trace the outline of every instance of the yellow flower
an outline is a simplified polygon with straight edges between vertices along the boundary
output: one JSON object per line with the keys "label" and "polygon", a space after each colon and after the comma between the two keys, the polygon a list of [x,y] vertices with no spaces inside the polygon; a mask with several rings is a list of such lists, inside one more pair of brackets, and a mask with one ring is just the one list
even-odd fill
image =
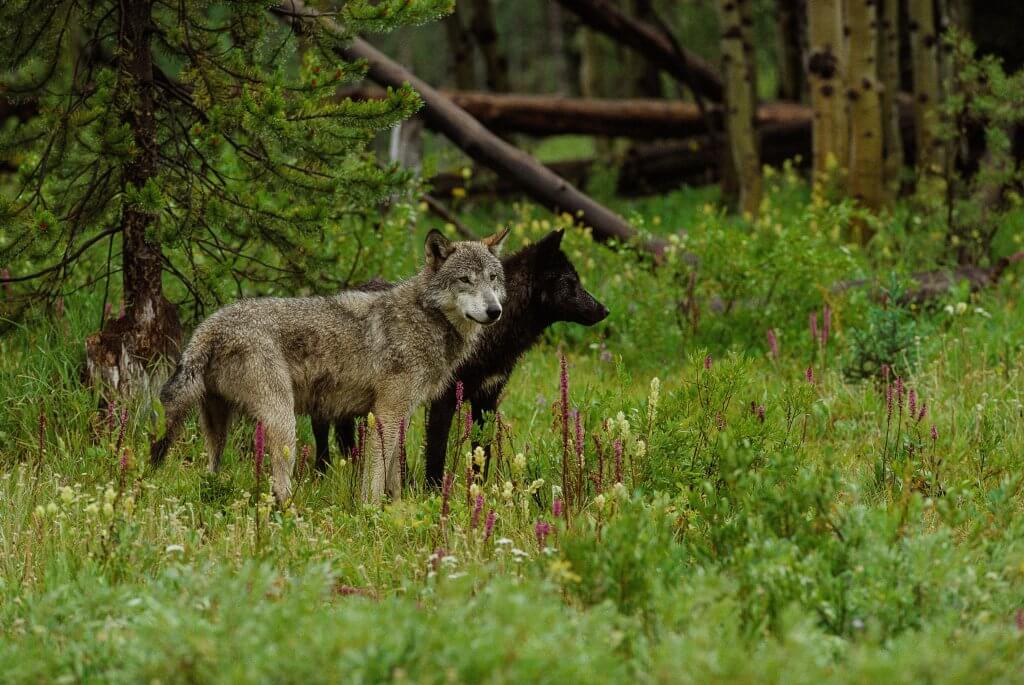
{"label": "yellow flower", "polygon": [[456,187],[451,190],[451,194],[453,197],[458,199],[465,198],[467,194],[465,188],[461,187]]}

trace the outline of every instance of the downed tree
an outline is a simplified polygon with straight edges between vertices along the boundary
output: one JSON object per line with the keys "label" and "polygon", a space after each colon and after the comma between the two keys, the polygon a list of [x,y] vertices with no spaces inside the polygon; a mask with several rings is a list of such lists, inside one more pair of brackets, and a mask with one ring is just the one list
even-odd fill
{"label": "downed tree", "polygon": [[[515,179],[531,198],[555,212],[569,212],[578,221],[590,227],[596,239],[629,242],[637,237],[636,231],[621,217],[594,200],[527,154],[506,142],[491,132],[473,117],[431,86],[363,40],[356,37],[349,46],[340,50],[341,56],[347,60],[365,60],[368,65],[368,76],[380,85],[397,88],[408,82],[418,93],[425,104],[421,115],[428,126],[444,135],[473,159],[500,174]],[[304,21],[319,21],[326,30],[343,35],[342,29],[329,18],[307,10],[302,0],[290,0],[271,9],[292,25]],[[665,244],[660,241],[651,241],[644,246],[650,251],[659,255]]]}
{"label": "downed tree", "polygon": [[582,22],[591,28],[606,34],[613,40],[626,45],[644,56],[661,69],[691,89],[697,94],[718,102],[722,101],[724,90],[722,81],[714,69],[698,56],[683,49],[677,50],[672,40],[656,27],[626,15],[609,0],[556,0],[559,4],[577,15]]}

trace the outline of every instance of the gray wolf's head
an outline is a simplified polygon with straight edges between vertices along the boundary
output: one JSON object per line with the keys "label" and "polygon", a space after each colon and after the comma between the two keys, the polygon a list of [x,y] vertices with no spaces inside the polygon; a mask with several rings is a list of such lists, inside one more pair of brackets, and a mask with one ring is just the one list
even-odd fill
{"label": "gray wolf's head", "polygon": [[508,228],[479,241],[452,242],[436,229],[428,234],[425,244],[426,261],[425,268],[428,278],[427,296],[456,325],[468,321],[483,325],[490,325],[500,319],[505,292],[504,272],[499,258],[503,244],[509,232]]}

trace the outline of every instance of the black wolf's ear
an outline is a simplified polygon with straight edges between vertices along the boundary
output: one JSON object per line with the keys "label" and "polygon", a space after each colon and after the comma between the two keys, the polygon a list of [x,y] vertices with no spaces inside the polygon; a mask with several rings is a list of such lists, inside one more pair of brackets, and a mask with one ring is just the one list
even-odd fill
{"label": "black wolf's ear", "polygon": [[500,257],[505,240],[510,233],[510,227],[507,226],[497,233],[482,239],[482,241],[494,255]]}
{"label": "black wolf's ear", "polygon": [[542,238],[538,243],[542,250],[554,252],[558,250],[564,236],[564,229],[558,229],[553,231],[552,231]]}
{"label": "black wolf's ear", "polygon": [[454,251],[454,247],[449,239],[436,229],[432,229],[426,237],[425,246],[426,266],[433,270],[437,270]]}

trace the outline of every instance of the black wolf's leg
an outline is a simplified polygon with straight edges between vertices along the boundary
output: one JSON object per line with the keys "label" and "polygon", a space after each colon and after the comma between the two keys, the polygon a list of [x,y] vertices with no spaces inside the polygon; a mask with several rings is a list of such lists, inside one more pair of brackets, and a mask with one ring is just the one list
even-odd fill
{"label": "black wolf's leg", "polygon": [[322,474],[325,473],[330,462],[329,443],[329,438],[330,422],[314,419],[312,422],[312,430],[314,437],[316,458],[315,465],[316,471]]}
{"label": "black wolf's leg", "polygon": [[[485,414],[493,415],[496,411],[500,394],[505,384],[479,391],[471,398],[473,423],[481,429],[485,424]],[[485,459],[483,470],[483,478],[485,482],[488,476],[491,453],[491,443],[484,444]],[[478,444],[474,440],[473,447],[474,451]],[[474,463],[474,471],[477,471],[477,467]]]}
{"label": "black wolf's leg", "polygon": [[455,411],[455,399],[454,386],[451,386],[436,400],[430,405],[427,413],[426,430],[425,482],[429,487],[436,488],[441,485],[444,474],[447,444],[451,424]]}
{"label": "black wolf's leg", "polygon": [[348,458],[356,444],[355,431],[355,422],[353,418],[338,419],[334,425],[335,433],[335,437],[340,453]]}

